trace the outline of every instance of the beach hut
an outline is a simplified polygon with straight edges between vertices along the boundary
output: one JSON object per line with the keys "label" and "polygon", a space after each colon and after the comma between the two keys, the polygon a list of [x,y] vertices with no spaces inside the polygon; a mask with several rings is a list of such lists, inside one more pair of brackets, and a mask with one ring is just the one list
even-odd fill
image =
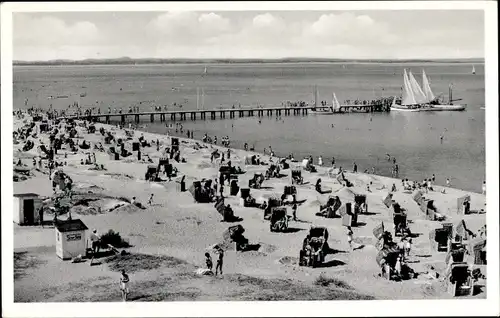
{"label": "beach hut", "polygon": [[33,225],[39,223],[39,216],[36,211],[41,201],[38,194],[32,193],[21,193],[17,194],[14,194],[14,203],[13,207],[14,213],[14,222],[20,225]]}
{"label": "beach hut", "polygon": [[60,221],[55,225],[56,241],[56,255],[63,260],[71,259],[79,255],[85,255],[86,249],[86,232],[89,228],[79,219],[72,219],[74,220]]}
{"label": "beach hut", "polygon": [[457,214],[461,215],[465,214],[469,214],[470,210],[470,203],[471,199],[470,195],[466,195],[457,199]]}

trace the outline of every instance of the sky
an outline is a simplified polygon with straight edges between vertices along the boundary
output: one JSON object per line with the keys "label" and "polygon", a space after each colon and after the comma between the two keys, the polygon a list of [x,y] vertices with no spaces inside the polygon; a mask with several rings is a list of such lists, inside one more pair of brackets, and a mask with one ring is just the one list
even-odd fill
{"label": "sky", "polygon": [[484,58],[484,13],[480,10],[376,10],[369,11],[214,11],[126,12],[61,12],[13,13],[13,59],[29,61],[38,60],[130,57],[135,58],[271,58],[304,57],[362,59],[458,58]]}

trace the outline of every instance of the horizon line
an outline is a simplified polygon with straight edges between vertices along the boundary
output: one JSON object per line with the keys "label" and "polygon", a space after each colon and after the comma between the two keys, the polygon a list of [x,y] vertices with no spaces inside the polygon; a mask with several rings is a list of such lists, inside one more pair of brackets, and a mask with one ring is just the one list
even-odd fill
{"label": "horizon line", "polygon": [[149,57],[141,58],[134,58],[125,56],[123,57],[72,59],[67,59],[63,58],[46,60],[19,60],[13,59],[12,64],[41,63],[79,63],[93,61],[99,62],[114,61],[128,62],[167,61],[199,61],[203,62],[218,61],[260,61],[264,62],[269,61],[283,61],[290,60],[313,61],[459,61],[478,60],[485,61],[485,57],[473,57],[455,58],[451,57],[433,58],[351,58],[336,58],[314,57],[292,57],[270,58],[246,58],[242,57],[232,58],[223,57],[205,58],[176,57],[162,58]]}

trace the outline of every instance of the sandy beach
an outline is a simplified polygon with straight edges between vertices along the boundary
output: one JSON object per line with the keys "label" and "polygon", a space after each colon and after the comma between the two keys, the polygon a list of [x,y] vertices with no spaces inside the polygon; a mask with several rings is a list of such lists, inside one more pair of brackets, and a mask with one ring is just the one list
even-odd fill
{"label": "sandy beach", "polygon": [[[210,161],[213,147],[226,154],[227,148],[203,143],[196,140],[180,138],[180,153],[186,163],[169,160],[180,174],[171,181],[159,182],[145,181],[147,165],[157,165],[160,158],[165,157],[164,149],[171,146],[171,137],[138,131],[128,140],[124,130],[113,126],[95,123],[96,132],[91,134],[83,127],[77,125],[78,137],[73,139],[79,144],[85,139],[92,148],[73,153],[64,147],[55,155],[56,161],[68,163],[60,168],[72,178],[74,192],[107,195],[89,203],[93,211],[100,207],[100,213],[89,213],[89,206],[73,206],[72,219],[81,219],[90,230],[95,229],[102,234],[111,229],[130,242],[127,256],[111,256],[98,259],[99,265],[89,266],[89,260],[79,263],[62,260],[55,255],[55,235],[53,226],[21,226],[14,224],[14,246],[15,262],[14,301],[19,302],[120,301],[119,269],[125,268],[130,272],[130,301],[189,300],[232,300],[437,299],[450,298],[443,279],[430,277],[427,273],[444,272],[446,253],[432,251],[428,232],[441,227],[440,222],[427,220],[410,193],[403,191],[401,180],[349,171],[345,175],[354,185],[348,188],[329,176],[328,167],[317,167],[317,173],[302,171],[305,183],[297,186],[297,200],[302,201],[297,210],[298,221],[289,220],[289,233],[270,232],[268,220],[264,220],[262,209],[240,206],[239,196],[229,196],[229,187],[225,186],[224,199],[242,220],[237,223],[224,222],[212,203],[196,203],[189,191],[179,192],[176,180],[184,176],[188,189],[195,180],[218,178],[219,161]],[[382,222],[388,230],[394,232],[390,211],[382,202],[394,183],[397,189],[392,198],[407,211],[411,232],[419,236],[414,238],[408,265],[420,275],[416,278],[399,282],[389,281],[378,276],[380,268],[376,261],[377,250],[373,229]],[[476,233],[486,222],[485,214],[457,215],[457,198],[467,194],[471,197],[471,211],[485,209],[485,195],[437,186],[424,196],[433,200],[438,211],[446,217],[446,222],[456,223],[463,219],[471,232]],[[228,249],[225,254],[223,275],[214,276],[195,275],[195,269],[205,267],[204,254],[211,245],[221,243],[226,228],[241,223],[250,244],[261,244],[258,250],[241,252]],[[353,241],[359,248],[350,250],[345,229],[340,218],[325,218],[316,215],[320,205],[325,203],[330,195],[338,196],[343,203],[354,202],[354,194],[366,194],[369,213],[358,216],[358,226],[353,228]],[[334,252],[326,256],[325,266],[314,268],[299,266],[298,259],[303,240],[311,226],[325,226],[329,233],[328,243]],[[48,197],[53,194],[47,168],[34,169],[26,181],[14,182],[14,193],[32,192]],[[255,153],[231,148],[231,163],[246,172],[238,177],[238,186],[246,188],[254,173],[266,173],[267,165],[245,165],[245,157]],[[267,198],[274,194],[281,195],[285,186],[290,185],[290,169],[283,169],[287,177],[266,179],[261,189],[251,189],[252,198]],[[108,147],[99,131],[101,127],[125,141],[125,148],[133,153],[129,157],[112,160],[106,151]],[[42,133],[32,140],[36,143],[29,152],[20,151],[24,142],[14,145],[14,159],[31,168],[40,142],[49,145],[49,134]],[[142,160],[138,160],[136,151],[132,152],[132,144],[142,135],[152,146],[141,148]],[[81,165],[80,161],[93,151],[98,164],[106,167],[104,171],[92,170],[93,165]],[[479,280],[474,298],[486,298],[485,281]],[[320,194],[313,188],[318,178],[322,178],[322,186],[332,190],[331,194]],[[146,207],[141,209],[129,203],[133,196]],[[93,150],[95,143],[103,143],[105,152]],[[23,126],[22,119],[14,118],[14,129]],[[486,275],[486,265],[478,265],[482,273]],[[269,156],[260,154],[262,161],[269,162]],[[152,193],[155,197],[152,204],[147,203]],[[160,141],[159,151],[154,143]],[[27,116],[23,120],[28,122],[32,119]],[[46,214],[45,221],[52,218]],[[291,167],[300,164],[291,162]],[[287,207],[289,216],[292,208]]]}

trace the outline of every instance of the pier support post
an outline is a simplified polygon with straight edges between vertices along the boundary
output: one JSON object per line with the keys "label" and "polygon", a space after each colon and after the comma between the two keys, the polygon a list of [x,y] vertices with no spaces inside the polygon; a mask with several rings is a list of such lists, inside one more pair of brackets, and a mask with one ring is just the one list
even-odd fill
{"label": "pier support post", "polygon": [[110,123],[110,117],[111,116],[107,115],[105,117],[105,123],[108,124]]}
{"label": "pier support post", "polygon": [[150,117],[150,121],[153,122],[154,122],[154,114],[151,114]]}
{"label": "pier support post", "polygon": [[244,111],[241,111],[240,109],[239,113],[239,117],[244,117]]}
{"label": "pier support post", "polygon": [[213,111],[211,113],[211,119],[215,120],[216,118],[216,113],[217,112]]}
{"label": "pier support post", "polygon": [[201,119],[205,120],[206,118],[206,113],[205,112],[201,112],[200,115]]}
{"label": "pier support post", "polygon": [[122,125],[123,124],[125,123],[125,115],[121,115],[120,117]]}

